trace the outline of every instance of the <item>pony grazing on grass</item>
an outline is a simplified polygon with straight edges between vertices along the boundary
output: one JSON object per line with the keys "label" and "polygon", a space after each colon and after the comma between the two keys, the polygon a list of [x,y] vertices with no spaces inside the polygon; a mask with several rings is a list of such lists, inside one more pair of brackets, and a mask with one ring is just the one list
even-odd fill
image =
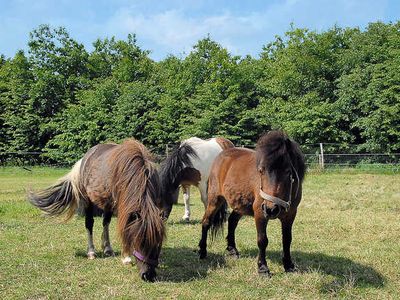
{"label": "pony grazing on grass", "polygon": [[179,186],[181,186],[183,191],[183,196],[185,207],[185,212],[182,218],[186,221],[190,221],[190,185],[198,187],[202,201],[205,207],[207,206],[207,185],[209,173],[213,162],[215,158],[221,151],[234,147],[233,143],[227,139],[218,137],[205,140],[195,137],[193,137],[186,140],[182,141],[180,145],[174,149],[161,165],[160,175],[163,192],[161,193],[168,203],[176,203],[179,195]]}
{"label": "pony grazing on grass", "polygon": [[268,244],[266,229],[269,219],[280,218],[282,229],[283,253],[283,265],[286,272],[291,272],[296,270],[291,258],[290,249],[292,238],[292,227],[302,195],[302,183],[305,173],[305,164],[304,157],[297,143],[290,139],[282,131],[272,131],[260,137],[255,151],[243,148],[233,148],[225,150],[215,159],[209,176],[208,197],[208,204],[202,222],[202,235],[199,244],[199,252],[200,258],[205,258],[207,254],[207,232],[211,227],[213,237],[224,224],[227,204],[232,208],[228,221],[227,250],[231,256],[240,257],[235,242],[235,230],[240,219],[244,215],[254,216],[257,230],[257,241],[259,250],[258,263],[258,273],[266,275],[270,275],[266,260],[266,248]]}
{"label": "pony grazing on grass", "polygon": [[93,147],[77,162],[69,173],[54,185],[42,191],[29,194],[28,198],[31,203],[51,216],[66,215],[66,220],[72,217],[78,205],[84,207],[85,217],[85,224],[88,236],[88,248],[87,255],[89,259],[94,259],[96,255],[93,239],[93,210],[95,205],[103,210],[103,224],[102,247],[105,256],[114,256],[109,237],[109,224],[114,211],[118,214],[118,232],[122,242],[122,254],[124,258],[124,263],[130,263],[130,255],[135,256],[142,280],[154,281],[156,274],[155,269],[158,264],[158,259],[165,233],[164,223],[161,216],[163,207],[160,191],[160,184],[159,177],[150,153],[139,141],[129,139],[120,144],[100,144]]}

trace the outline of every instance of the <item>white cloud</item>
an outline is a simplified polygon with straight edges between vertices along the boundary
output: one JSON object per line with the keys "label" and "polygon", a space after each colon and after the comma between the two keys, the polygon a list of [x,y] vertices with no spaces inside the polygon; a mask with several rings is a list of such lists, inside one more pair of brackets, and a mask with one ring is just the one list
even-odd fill
{"label": "white cloud", "polygon": [[383,15],[385,7],[375,1],[369,0],[365,1],[349,0],[330,1],[324,0],[320,1],[312,0],[288,0],[281,2],[276,2],[272,5],[267,6],[262,10],[250,12],[246,14],[234,13],[228,10],[217,13],[210,13],[203,15],[198,15],[187,9],[171,9],[160,12],[144,14],[134,6],[118,10],[107,22],[107,29],[109,36],[117,32],[125,35],[131,32],[136,32],[139,42],[143,41],[146,46],[156,52],[161,51],[175,54],[190,51],[191,47],[200,39],[210,34],[213,39],[219,42],[234,54],[255,54],[261,51],[262,45],[272,40],[276,34],[282,34],[288,29],[291,22],[296,26],[319,30],[327,29],[337,23],[340,26],[352,26],[359,24],[363,26],[369,21],[373,21]]}
{"label": "white cloud", "polygon": [[107,30],[110,35],[114,32],[118,32],[126,34],[132,32],[137,34],[139,40],[145,40],[150,41],[156,45],[164,47],[169,52],[176,53],[190,51],[191,47],[200,39],[210,34],[212,38],[221,43],[230,50],[234,52],[238,52],[238,47],[234,46],[239,39],[244,38],[249,38],[261,33],[262,27],[258,21],[262,18],[256,14],[248,16],[235,16],[228,12],[218,15],[213,15],[204,17],[186,16],[181,10],[170,10],[150,15],[144,15],[128,9],[124,9],[117,12],[107,23]]}

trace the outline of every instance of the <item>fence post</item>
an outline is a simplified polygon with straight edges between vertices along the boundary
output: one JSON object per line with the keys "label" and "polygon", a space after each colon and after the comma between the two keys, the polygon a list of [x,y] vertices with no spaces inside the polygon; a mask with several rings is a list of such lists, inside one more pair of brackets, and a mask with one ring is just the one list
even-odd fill
{"label": "fence post", "polygon": [[324,156],[323,143],[320,143],[320,162],[319,160],[320,168],[323,169],[324,169]]}
{"label": "fence post", "polygon": [[169,154],[169,148],[167,143],[166,145],[166,148],[165,151],[167,157]]}

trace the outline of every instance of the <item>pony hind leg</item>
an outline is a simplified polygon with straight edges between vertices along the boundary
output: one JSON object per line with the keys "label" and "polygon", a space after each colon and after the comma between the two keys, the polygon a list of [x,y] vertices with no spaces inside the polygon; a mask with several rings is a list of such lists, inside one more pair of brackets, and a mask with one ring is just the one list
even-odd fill
{"label": "pony hind leg", "polygon": [[220,209],[224,209],[225,211],[225,207],[223,207],[225,200],[223,197],[216,197],[216,198],[208,202],[207,208],[203,217],[202,222],[202,233],[201,238],[199,244],[199,258],[202,259],[206,258],[207,254],[207,239],[208,231],[211,227],[213,224],[213,220],[214,216],[218,213]]}
{"label": "pony hind leg", "polygon": [[103,252],[106,257],[115,256],[115,254],[111,246],[109,234],[109,224],[110,224],[113,212],[110,210],[105,209],[104,211],[103,220],[103,225],[102,242],[102,246]]}
{"label": "pony hind leg", "polygon": [[199,184],[199,188],[201,199],[201,200],[203,203],[205,211],[207,208],[208,197],[207,190],[207,183],[209,182],[202,182]]}
{"label": "pony hind leg", "polygon": [[185,207],[185,212],[183,217],[181,218],[184,220],[188,222],[190,219],[190,213],[191,215],[190,208],[190,185],[182,185],[183,198]]}
{"label": "pony hind leg", "polygon": [[93,240],[93,227],[94,223],[93,210],[94,209],[93,205],[90,201],[85,209],[85,225],[87,233],[88,240],[88,244],[87,255],[88,259],[95,259],[96,257],[96,253]]}
{"label": "pony hind leg", "polygon": [[242,215],[241,215],[235,211],[232,211],[228,219],[228,234],[226,238],[227,240],[227,246],[226,250],[228,251],[228,255],[229,255],[235,258],[239,258],[239,252],[236,247],[235,238],[235,230]]}

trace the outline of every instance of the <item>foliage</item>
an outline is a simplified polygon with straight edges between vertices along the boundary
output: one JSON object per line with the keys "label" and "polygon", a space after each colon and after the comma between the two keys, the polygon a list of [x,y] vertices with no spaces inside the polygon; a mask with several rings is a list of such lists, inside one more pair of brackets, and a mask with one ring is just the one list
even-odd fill
{"label": "foliage", "polygon": [[73,39],[64,28],[53,29],[43,24],[31,32],[28,53],[20,51],[12,58],[0,57],[0,152],[31,151],[47,151],[46,155],[58,163],[73,162],[97,142],[118,141],[127,137],[135,137],[156,151],[161,151],[166,145],[194,135],[206,138],[218,135],[225,136],[239,145],[253,145],[261,133],[272,128],[282,128],[301,144],[328,143],[341,143],[344,149],[349,143],[360,145],[358,150],[389,153],[400,151],[400,23],[370,23],[365,30],[335,27],[320,33],[291,26],[287,33],[264,46],[258,58],[233,56],[223,47],[209,37],[199,40],[187,57],[170,56],[156,63],[149,56],[149,52],[138,47],[135,35],[128,35],[127,40],[117,40],[113,37],[95,41],[91,52],[86,51],[83,45]]}

